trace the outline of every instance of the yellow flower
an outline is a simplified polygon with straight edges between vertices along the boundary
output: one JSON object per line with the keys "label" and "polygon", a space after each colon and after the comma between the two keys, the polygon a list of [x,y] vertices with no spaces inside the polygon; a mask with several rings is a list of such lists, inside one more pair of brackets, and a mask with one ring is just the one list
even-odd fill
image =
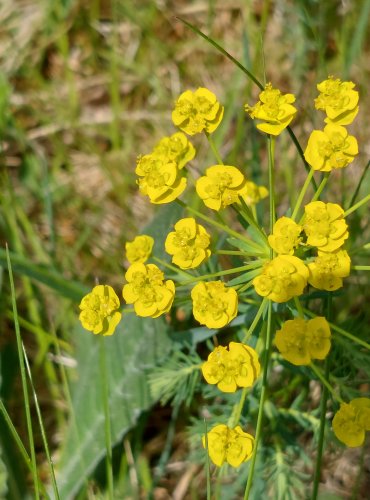
{"label": "yellow flower", "polygon": [[253,182],[251,181],[247,181],[246,184],[246,194],[243,195],[243,198],[246,204],[250,206],[257,204],[258,202],[267,197],[269,192],[268,191],[266,187],[257,185]]}
{"label": "yellow flower", "polygon": [[169,311],[173,302],[175,294],[175,288],[173,280],[164,281],[164,274],[156,265],[152,264],[135,263],[130,266],[125,275],[128,284],[124,285],[122,293],[123,297],[127,304],[134,304],[135,313],[139,316],[155,318]]}
{"label": "yellow flower", "polygon": [[226,462],[233,467],[238,467],[244,462],[250,459],[252,455],[254,447],[254,437],[251,435],[243,431],[239,425],[232,429],[222,423],[212,428],[207,434],[207,443],[204,435],[202,439],[204,449],[208,443],[208,453],[211,460],[216,466],[221,467],[225,461]]}
{"label": "yellow flower", "polygon": [[141,193],[148,196],[153,204],[159,204],[168,203],[174,200],[185,190],[186,184],[186,179],[181,174],[175,161],[171,161],[163,156],[156,156],[154,153],[138,157],[135,173],[140,177],[137,182]]}
{"label": "yellow flower", "polygon": [[260,366],[257,353],[254,349],[242,343],[230,342],[228,351],[226,347],[217,346],[212,353],[208,356],[208,360],[202,365],[202,373],[208,384],[217,384],[218,389],[224,392],[235,392],[238,387],[251,387],[254,383],[260,373]]}
{"label": "yellow flower", "polygon": [[126,252],[126,257],[128,261],[132,264],[136,262],[143,263],[148,259],[151,254],[154,243],[154,239],[150,236],[146,235],[139,235],[131,242],[126,242],[125,246]]}
{"label": "yellow flower", "polygon": [[79,318],[83,327],[95,334],[101,334],[105,336],[112,335],[121,318],[121,314],[118,310],[120,306],[120,301],[113,288],[107,285],[99,285],[94,287],[92,291],[85,296],[83,298],[79,306],[81,310]]}
{"label": "yellow flower", "polygon": [[194,317],[199,323],[208,327],[218,329],[227,325],[230,321],[236,317],[238,306],[238,298],[236,290],[230,287],[226,287],[224,283],[220,281],[215,281],[211,282],[200,282],[191,290],[191,296],[193,304],[193,313]]}
{"label": "yellow flower", "polygon": [[355,136],[350,136],[344,127],[331,123],[325,126],[324,131],[314,130],[311,134],[304,155],[306,160],[314,170],[319,170],[327,173],[333,169],[343,168],[353,161],[354,157],[358,154],[358,145]]}
{"label": "yellow flower", "polygon": [[156,156],[162,157],[166,158],[169,162],[175,162],[180,170],[190,161],[194,158],[195,154],[195,149],[184,134],[180,132],[174,134],[169,137],[165,137],[160,140],[158,144],[154,147],[153,152]]}
{"label": "yellow flower", "polygon": [[301,318],[296,318],[285,322],[280,330],[276,331],[275,344],[284,359],[295,365],[308,365],[312,359],[324,359],[327,355],[330,349],[331,345],[330,339],[331,335],[329,324],[324,317],[316,317],[308,321]]}
{"label": "yellow flower", "polygon": [[352,400],[349,404],[345,403],[341,403],[340,408],[335,415],[332,422],[333,430],[337,438],[349,447],[355,447],[360,446],[364,443],[365,437],[365,431],[370,430],[370,398],[357,398]]}
{"label": "yellow flower", "polygon": [[325,120],[326,123],[335,123],[338,125],[349,125],[353,121],[357,114],[359,109],[358,103],[359,99],[359,95],[357,91],[353,90],[355,85],[349,81],[343,82],[339,79],[334,79],[333,76],[329,76],[328,79],[318,84],[317,88],[320,92],[319,96],[315,99],[315,107],[320,110],[324,110],[327,116]]}
{"label": "yellow flower", "polygon": [[195,219],[190,217],[182,219],[175,224],[175,231],[169,233],[165,241],[165,248],[166,252],[173,256],[172,262],[183,269],[195,268],[209,258],[212,252],[208,249],[210,242],[210,236],[202,225],[196,223]]}
{"label": "yellow flower", "polygon": [[349,276],[351,260],[347,252],[343,250],[338,250],[338,251],[330,253],[319,251],[316,259],[308,264],[309,274],[308,282],[314,287],[321,290],[334,291],[342,287],[343,283],[342,278]]}
{"label": "yellow flower", "polygon": [[180,95],[175,104],[175,108],[172,113],[172,117],[173,123],[183,131],[189,135],[194,135],[200,133],[204,130],[208,133],[212,133],[219,125],[223,117],[224,109],[217,100],[215,94],[205,88],[199,88],[194,92],[188,90]]}
{"label": "yellow flower", "polygon": [[196,183],[196,189],[197,193],[207,207],[217,211],[233,203],[239,203],[239,196],[244,196],[248,190],[244,176],[235,166],[219,165],[215,165],[206,169],[206,175],[199,178]]}
{"label": "yellow flower", "polygon": [[285,302],[296,296],[301,295],[307,283],[309,273],[308,269],[300,259],[294,256],[286,255],[280,255],[265,264],[260,275],[258,275],[253,281],[256,293],[278,303]]}
{"label": "yellow flower", "polygon": [[303,228],[290,218],[286,217],[280,217],[275,223],[273,229],[273,234],[268,236],[268,240],[269,244],[274,251],[279,254],[293,255],[295,250],[298,246],[301,241],[300,235]]}
{"label": "yellow flower", "polygon": [[295,98],[293,94],[282,94],[279,90],[272,87],[271,83],[268,83],[263,91],[259,95],[260,101],[254,106],[245,105],[245,111],[250,115],[252,119],[257,118],[263,122],[256,125],[258,129],[266,133],[276,136],[280,134],[290,123],[298,110],[291,104],[295,102]]}
{"label": "yellow flower", "polygon": [[303,225],[304,230],[307,236],[307,244],[317,247],[320,250],[326,252],[332,252],[340,248],[348,237],[348,227],[344,218],[344,210],[337,204],[329,203],[325,203],[321,201],[317,201],[309,203],[305,207],[305,213]]}

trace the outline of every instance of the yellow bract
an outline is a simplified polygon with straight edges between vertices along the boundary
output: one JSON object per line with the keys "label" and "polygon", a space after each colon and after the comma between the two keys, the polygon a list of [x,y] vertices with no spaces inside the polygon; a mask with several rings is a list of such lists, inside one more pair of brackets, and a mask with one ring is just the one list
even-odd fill
{"label": "yellow bract", "polygon": [[282,94],[279,90],[272,87],[271,83],[268,83],[263,91],[259,95],[260,101],[254,106],[245,105],[245,110],[253,119],[256,118],[263,122],[256,125],[258,129],[266,133],[276,136],[280,134],[290,123],[298,110],[291,104],[295,102],[295,98],[293,94]]}
{"label": "yellow bract", "polygon": [[296,296],[301,295],[307,283],[309,273],[308,269],[300,259],[294,256],[286,255],[280,255],[265,264],[260,275],[253,279],[253,284],[257,293],[262,296],[279,303],[285,302]]}
{"label": "yellow bract", "polygon": [[135,263],[129,267],[125,275],[128,284],[124,285],[122,293],[123,297],[127,304],[134,304],[135,313],[139,316],[155,318],[169,311],[173,302],[175,294],[175,286],[172,280],[164,281],[164,274],[156,265],[152,264]]}
{"label": "yellow bract", "polygon": [[347,252],[343,250],[339,250],[335,252],[329,253],[319,251],[316,259],[308,264],[309,274],[308,282],[313,286],[318,289],[330,291],[334,291],[343,286],[342,278],[349,277],[351,261]]}
{"label": "yellow bract", "polygon": [[224,392],[235,392],[238,387],[251,387],[254,383],[260,373],[260,366],[257,353],[254,349],[242,343],[230,342],[229,346],[229,350],[225,347],[220,346],[216,347],[212,353],[208,356],[208,360],[202,365],[202,373],[208,384],[217,384],[218,389]]}
{"label": "yellow bract", "polygon": [[283,358],[295,365],[308,365],[312,359],[324,359],[327,355],[330,349],[331,345],[330,339],[331,335],[329,324],[324,317],[316,317],[308,321],[301,318],[296,318],[285,322],[280,330],[276,331],[275,343]]}
{"label": "yellow bract", "polygon": [[175,102],[175,108],[172,112],[172,117],[173,123],[177,126],[184,132],[190,135],[194,135],[200,133],[204,130],[208,133],[212,133],[219,125],[223,117],[224,109],[217,100],[215,94],[205,88],[199,88],[194,92],[188,90],[181,94]]}
{"label": "yellow bract", "polygon": [[171,162],[175,162],[180,170],[190,161],[194,158],[195,154],[195,149],[187,138],[185,134],[179,132],[174,134],[169,137],[162,138],[154,148],[153,153],[157,156],[164,158]]}
{"label": "yellow bract", "polygon": [[345,403],[341,403],[340,408],[335,415],[332,422],[333,430],[337,438],[349,447],[355,447],[360,446],[364,443],[365,437],[365,431],[370,430],[370,398],[357,398],[352,400],[349,404]]}
{"label": "yellow bract", "polygon": [[148,259],[151,254],[154,243],[154,239],[150,236],[146,235],[139,235],[131,242],[126,242],[125,246],[126,252],[126,257],[128,261],[132,264],[137,262],[140,263],[144,263]]}
{"label": "yellow bract", "polygon": [[224,283],[220,281],[207,282],[209,283],[202,282],[198,283],[191,291],[191,296],[193,304],[193,313],[194,317],[199,323],[208,327],[217,329],[226,326],[230,321],[236,317],[238,306],[238,296],[236,290],[230,287],[226,287]]}
{"label": "yellow bract", "polygon": [[307,237],[307,244],[317,247],[320,250],[326,252],[332,252],[338,249],[342,246],[349,235],[348,231],[348,227],[344,218],[344,211],[338,204],[326,203],[319,201],[309,203],[305,207],[305,214],[303,223],[303,227]]}
{"label": "yellow bract", "polygon": [[274,251],[279,254],[292,255],[294,254],[294,251],[298,246],[302,239],[300,236],[303,228],[291,219],[287,217],[280,217],[275,223],[273,229],[273,234],[268,236],[268,240],[269,244]]}
{"label": "yellow bract", "polygon": [[314,130],[311,134],[304,155],[306,160],[314,170],[318,170],[328,172],[334,169],[343,168],[353,161],[354,157],[358,154],[358,145],[355,136],[350,136],[344,127],[331,123],[325,126],[324,131]]}
{"label": "yellow bract", "polygon": [[173,256],[172,262],[183,269],[195,268],[209,258],[212,252],[208,249],[210,242],[210,236],[202,225],[196,223],[195,218],[183,218],[174,225],[175,231],[169,233],[165,241],[165,248],[166,252]]}
{"label": "yellow bract", "polygon": [[94,287],[92,291],[83,298],[79,306],[81,310],[79,318],[83,327],[95,334],[101,334],[105,336],[112,335],[121,318],[121,314],[118,310],[120,306],[120,301],[113,288],[108,285],[99,285]]}
{"label": "yellow bract", "polygon": [[205,435],[202,437],[202,441],[204,449],[208,444],[208,453],[211,460],[216,466],[221,467],[225,461],[226,462],[233,467],[238,467],[244,462],[250,459],[252,455],[254,446],[254,437],[251,435],[243,431],[239,425],[232,429],[222,423],[212,428],[207,434],[207,444]]}
{"label": "yellow bract", "polygon": [[196,183],[196,191],[207,207],[217,211],[233,203],[239,203],[239,196],[243,196],[248,194],[248,189],[245,177],[235,166],[215,165],[206,169],[206,175],[199,178]]}
{"label": "yellow bract", "polygon": [[316,86],[320,93],[315,100],[315,107],[320,110],[324,110],[327,116],[325,120],[326,123],[335,123],[338,125],[346,125],[351,124],[358,112],[359,108],[358,104],[359,98],[358,92],[354,90],[355,84],[349,81],[343,82],[339,79],[335,79],[330,75],[327,80],[325,80]]}

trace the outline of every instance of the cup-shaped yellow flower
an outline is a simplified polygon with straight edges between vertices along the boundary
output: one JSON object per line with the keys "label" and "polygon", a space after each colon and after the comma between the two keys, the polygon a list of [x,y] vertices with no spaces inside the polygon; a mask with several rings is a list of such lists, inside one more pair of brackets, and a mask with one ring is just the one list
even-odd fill
{"label": "cup-shaped yellow flower", "polygon": [[202,365],[202,372],[205,379],[209,384],[216,384],[219,390],[230,393],[236,391],[238,387],[251,387],[254,383],[260,373],[260,365],[256,351],[252,348],[242,343],[230,342],[229,349],[221,346],[216,347],[212,353],[208,356],[208,360]]}
{"label": "cup-shaped yellow flower", "polygon": [[315,100],[315,107],[320,110],[324,110],[327,116],[325,120],[326,123],[334,123],[338,125],[349,125],[353,121],[357,114],[359,109],[358,103],[359,101],[359,95],[357,91],[353,90],[355,86],[354,82],[347,81],[343,82],[339,79],[334,79],[334,76],[329,76],[327,80],[325,80],[316,86],[320,93]]}
{"label": "cup-shaped yellow flower", "polygon": [[196,190],[198,195],[203,201],[206,206],[217,211],[233,203],[239,203],[239,196],[247,195],[248,189],[245,177],[236,167],[224,165],[215,165],[206,169],[206,175],[199,178],[196,183]]}
{"label": "cup-shaped yellow flower", "polygon": [[146,235],[140,235],[135,237],[133,241],[129,242],[126,242],[125,247],[127,260],[132,264],[137,262],[142,263],[146,262],[150,256],[153,248],[154,243],[154,239],[150,236]]}
{"label": "cup-shaped yellow flower", "polygon": [[212,252],[209,250],[210,236],[202,225],[196,223],[195,218],[183,218],[174,225],[175,231],[169,233],[165,241],[165,248],[166,252],[173,256],[171,261],[183,269],[195,268],[208,259]]}
{"label": "cup-shaped yellow flower", "polygon": [[363,445],[365,438],[365,432],[370,430],[370,398],[357,398],[347,403],[341,403],[340,408],[335,415],[332,422],[333,431],[337,438],[347,446],[350,447],[357,447]]}
{"label": "cup-shaped yellow flower", "polygon": [[125,277],[128,283],[124,285],[122,293],[124,299],[127,304],[133,304],[135,312],[138,316],[155,318],[169,311],[172,305],[175,294],[175,286],[172,280],[164,281],[164,274],[156,265],[152,264],[135,263],[128,268]]}
{"label": "cup-shaped yellow flower", "polygon": [[259,95],[259,102],[254,106],[245,105],[245,111],[250,115],[252,119],[257,119],[262,121],[256,125],[258,129],[266,133],[276,136],[280,134],[290,123],[297,112],[297,109],[291,104],[295,102],[295,98],[293,94],[282,94],[281,91],[272,87],[271,83],[268,83],[263,91]]}
{"label": "cup-shaped yellow flower", "polygon": [[280,303],[285,302],[296,296],[301,295],[307,283],[309,272],[302,260],[294,256],[286,255],[280,255],[265,264],[262,269],[261,274],[254,278],[253,283],[255,290],[258,294],[271,300]]}
{"label": "cup-shaped yellow flower", "polygon": [[177,126],[184,132],[189,135],[194,135],[203,131],[210,133],[214,132],[222,120],[224,109],[218,101],[214,93],[205,88],[199,88],[194,92],[188,90],[181,94],[175,103],[175,107],[172,113],[172,117],[173,123]]}
{"label": "cup-shaped yellow flower", "polygon": [[319,251],[316,259],[308,264],[309,274],[308,282],[314,287],[321,290],[334,291],[342,287],[343,286],[343,282],[342,278],[349,277],[351,261],[347,252],[343,250],[337,250],[339,251],[328,253]]}
{"label": "cup-shaped yellow flower", "polygon": [[207,434],[207,443],[205,436],[202,437],[202,441],[204,449],[208,444],[208,453],[210,458],[215,465],[221,467],[225,461],[226,462],[233,467],[238,467],[244,462],[248,461],[252,455],[254,447],[254,437],[251,435],[243,431],[239,425],[232,429],[222,423],[212,428]]}
{"label": "cup-shaped yellow flower", "polygon": [[81,310],[79,317],[81,323],[84,328],[96,334],[101,334],[105,336],[112,335],[121,318],[121,313],[119,312],[120,302],[118,297],[114,291],[113,288],[108,285],[98,285],[93,288],[91,292],[84,296],[79,306]]}
{"label": "cup-shaped yellow flower", "polygon": [[179,132],[167,137],[162,138],[157,145],[153,148],[153,153],[157,156],[166,158],[170,162],[175,162],[180,170],[190,161],[194,158],[195,154],[195,149],[194,147],[187,138],[186,135],[181,132]]}
{"label": "cup-shaped yellow flower", "polygon": [[358,153],[358,144],[355,137],[349,135],[346,129],[342,126],[330,123],[325,127],[323,131],[315,130],[311,133],[304,155],[306,160],[313,169],[326,172],[336,169],[343,168],[350,164]]}
{"label": "cup-shaped yellow flower", "polygon": [[200,282],[191,290],[191,295],[193,306],[193,313],[194,317],[199,323],[208,327],[218,329],[224,327],[236,317],[238,306],[238,296],[236,291],[233,287],[228,287],[221,281],[214,281],[210,282]]}
{"label": "cup-shaped yellow flower", "polygon": [[298,246],[302,239],[300,236],[303,228],[290,218],[284,216],[278,219],[275,223],[273,229],[273,234],[268,236],[268,240],[269,244],[274,251],[279,254],[293,255],[295,250]]}
{"label": "cup-shaped yellow flower", "polygon": [[317,201],[309,203],[305,207],[305,213],[303,221],[303,228],[307,236],[307,244],[317,247],[320,250],[326,252],[332,252],[338,249],[342,246],[349,235],[348,231],[348,227],[344,218],[344,211],[340,205],[331,203],[325,203],[321,201]]}
{"label": "cup-shaped yellow flower", "polygon": [[159,204],[168,203],[173,201],[182,194],[186,187],[186,178],[183,177],[175,161],[171,161],[166,157],[162,155],[158,156],[153,153],[138,158],[135,172],[140,177],[137,182],[141,193],[148,196],[153,204]]}
{"label": "cup-shaped yellow flower", "polygon": [[276,331],[275,344],[284,359],[297,366],[306,365],[310,364],[312,359],[324,359],[330,350],[331,344],[330,340],[331,336],[330,328],[328,323],[324,317],[316,317],[308,321],[301,318],[296,318],[285,322],[280,330]]}
{"label": "cup-shaped yellow flower", "polygon": [[258,202],[267,197],[269,192],[268,191],[266,187],[257,185],[253,182],[251,181],[247,181],[246,184],[246,192],[243,196],[243,198],[245,202],[248,206],[252,206],[257,204]]}

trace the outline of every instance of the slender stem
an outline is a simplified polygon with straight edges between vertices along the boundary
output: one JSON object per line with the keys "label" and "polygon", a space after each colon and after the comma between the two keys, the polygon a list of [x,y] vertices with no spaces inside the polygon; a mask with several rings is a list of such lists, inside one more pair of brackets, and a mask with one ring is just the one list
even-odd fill
{"label": "slender stem", "polygon": [[315,193],[311,201],[312,202],[317,201],[320,196],[322,192],[328,181],[330,174],[330,172],[325,172],[324,176]]}
{"label": "slender stem", "polygon": [[205,131],[205,135],[211,148],[216,159],[219,165],[224,165],[223,161],[215,144],[211,135]]}
{"label": "slender stem", "polygon": [[109,392],[106,361],[105,340],[102,335],[99,340],[100,342],[99,346],[100,362],[100,375],[102,383],[102,397],[104,410],[105,424],[105,434],[106,456],[106,469],[108,488],[108,496],[109,500],[114,500],[113,478],[112,457],[111,427],[110,419],[109,400]]}
{"label": "slender stem", "polygon": [[304,312],[301,304],[299,298],[295,296],[294,298],[294,302],[299,316],[300,317],[304,319]]}
{"label": "slender stem", "polygon": [[361,200],[344,212],[344,217],[346,217],[355,211],[370,200],[370,195],[369,193],[366,197]]}
{"label": "slender stem", "polygon": [[[273,228],[275,223],[276,216],[275,211],[275,192],[274,169],[274,155],[276,139],[274,136],[269,135],[268,140],[268,161],[269,183],[269,191],[270,197],[269,195],[270,205],[270,234],[274,233],[273,232]],[[273,257],[273,251],[271,248],[271,257]]]}
{"label": "slender stem", "polygon": [[153,256],[152,259],[161,265],[179,274],[181,274],[189,278],[193,278],[193,275],[181,269],[174,266],[159,258],[155,256]]}
{"label": "slender stem", "polygon": [[261,303],[252,323],[248,330],[243,339],[243,343],[245,343],[252,334],[254,331],[261,317],[265,310],[268,299],[264,297]]}
{"label": "slender stem", "polygon": [[258,261],[259,262],[254,261],[253,263],[243,266],[224,270],[219,272],[207,274],[199,276],[193,277],[190,279],[184,282],[179,283],[178,286],[184,286],[193,282],[211,278],[225,276],[225,275],[234,274],[256,268],[261,267],[261,263]]}
{"label": "slender stem", "polygon": [[369,160],[366,165],[359,181],[356,189],[353,195],[349,206],[351,207],[354,203],[356,199],[362,185],[363,181],[370,166],[370,160]]}
{"label": "slender stem", "polygon": [[261,437],[263,414],[264,404],[266,399],[267,389],[267,380],[270,356],[272,337],[272,302],[269,300],[268,309],[267,326],[266,347],[263,371],[262,385],[259,404],[259,408],[257,420],[255,441],[253,453],[244,496],[244,500],[248,500],[251,489],[252,488],[253,478],[256,460],[259,442]]}
{"label": "slender stem", "polygon": [[217,255],[228,255],[247,256],[251,256],[255,254],[249,253],[251,254],[246,254],[246,252],[242,251],[223,250],[217,250],[213,252],[213,253]]}
{"label": "slender stem", "polygon": [[366,271],[370,270],[370,266],[368,265],[359,265],[355,266],[352,266],[351,269],[354,270],[359,271],[368,270]]}
{"label": "slender stem", "polygon": [[248,390],[249,389],[245,387],[241,392],[240,399],[238,403],[234,406],[235,410],[235,414],[232,415],[230,421],[230,427],[233,428],[239,423],[242,411],[246,397]]}
{"label": "slender stem", "polygon": [[[301,147],[299,142],[290,126],[288,126],[287,129],[292,140],[304,164],[307,173],[309,173],[311,167],[309,165],[306,160],[304,156],[304,153]],[[313,176],[311,180],[313,188],[316,192],[317,186]]]}
{"label": "slender stem", "polygon": [[342,398],[337,393],[335,390],[324,376],[316,365],[312,362],[310,364],[311,369],[314,371],[315,375],[319,378],[322,383],[328,390],[338,402],[343,402]]}
{"label": "slender stem", "polygon": [[291,219],[295,220],[302,203],[304,197],[306,193],[310,183],[313,176],[314,171],[315,170],[311,169],[308,174],[300,192],[291,216]]}
{"label": "slender stem", "polygon": [[267,244],[267,237],[263,230],[258,224],[254,218],[254,217],[251,211],[245,202],[245,200],[240,196],[239,195],[239,199],[241,203],[241,208],[238,204],[234,204],[233,207],[248,223],[249,225],[254,227],[264,240]]}

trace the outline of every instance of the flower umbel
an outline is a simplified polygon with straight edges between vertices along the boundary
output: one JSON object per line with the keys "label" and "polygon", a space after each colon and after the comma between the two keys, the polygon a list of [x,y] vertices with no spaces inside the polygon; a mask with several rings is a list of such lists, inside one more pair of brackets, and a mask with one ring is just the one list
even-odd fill
{"label": "flower umbel", "polygon": [[308,282],[317,289],[331,291],[335,291],[343,286],[343,282],[342,278],[349,277],[351,261],[347,252],[343,250],[337,250],[339,251],[329,253],[320,251],[318,253],[318,257],[312,262],[308,263],[309,275]]}
{"label": "flower umbel", "polygon": [[342,82],[339,78],[335,80],[333,76],[329,76],[327,80],[325,80],[316,86],[320,93],[315,100],[315,107],[320,110],[324,110],[327,116],[325,120],[326,123],[335,123],[338,125],[349,125],[353,121],[357,114],[359,109],[358,103],[359,99],[359,95],[357,91],[353,90],[355,86],[351,81]]}
{"label": "flower umbel", "polygon": [[195,149],[194,147],[187,138],[185,134],[179,132],[167,137],[162,138],[154,148],[153,152],[156,156],[164,158],[170,162],[176,162],[178,169],[182,169],[186,164],[194,158],[195,154]]}
{"label": "flower umbel", "polygon": [[335,415],[332,422],[333,430],[337,438],[349,447],[355,447],[360,446],[364,443],[365,437],[365,432],[370,430],[370,398],[357,398],[347,403],[341,403],[340,408]]}
{"label": "flower umbel", "polygon": [[146,235],[139,235],[131,242],[126,242],[125,246],[126,252],[126,257],[128,261],[132,264],[136,262],[143,263],[148,259],[151,254],[153,247],[154,243],[154,239],[150,236]]}
{"label": "flower umbel", "polygon": [[120,306],[120,301],[113,288],[108,285],[96,285],[90,293],[84,296],[79,306],[81,310],[79,318],[83,327],[95,334],[101,334],[105,336],[112,335],[121,318],[121,314],[118,310]]}
{"label": "flower umbel", "polygon": [[122,293],[123,297],[127,304],[134,304],[135,313],[139,316],[155,318],[169,311],[173,303],[175,292],[175,286],[172,280],[164,281],[164,274],[156,265],[152,264],[135,263],[129,267],[125,275],[128,284],[124,285]]}
{"label": "flower umbel", "polygon": [[280,217],[275,223],[273,229],[273,234],[268,236],[268,240],[269,244],[274,251],[279,254],[292,255],[294,254],[294,251],[298,246],[302,239],[300,236],[303,228],[290,218],[286,217]]}
{"label": "flower umbel", "polygon": [[183,269],[195,268],[205,261],[212,254],[208,248],[210,243],[210,236],[202,225],[196,223],[195,218],[183,218],[174,225],[175,231],[169,233],[165,241],[165,248],[166,252],[173,256],[172,262]]}
{"label": "flower umbel", "polygon": [[245,111],[250,115],[252,119],[257,118],[263,122],[256,125],[258,129],[266,133],[276,136],[280,134],[290,123],[298,110],[291,104],[295,102],[295,98],[293,94],[282,94],[279,90],[272,87],[271,83],[268,83],[263,91],[259,95],[259,102],[254,106],[245,105]]}
{"label": "flower umbel", "polygon": [[331,345],[330,339],[331,335],[329,324],[324,317],[316,317],[308,321],[301,318],[296,318],[285,322],[280,330],[276,331],[275,343],[283,358],[295,365],[308,365],[312,359],[324,359],[327,355],[330,349]]}
{"label": "flower umbel", "polygon": [[220,346],[216,347],[212,353],[208,356],[208,360],[202,365],[202,373],[208,384],[217,384],[218,389],[224,392],[235,392],[238,387],[251,387],[260,373],[260,366],[257,353],[254,349],[242,343],[230,342],[229,346],[229,350],[225,347]]}
{"label": "flower umbel", "polygon": [[[251,435],[243,431],[239,425],[232,429],[223,424],[214,426],[207,434],[208,453],[211,460],[216,466],[221,467],[225,461],[226,462],[233,467],[238,467],[244,462],[250,459],[252,455],[254,446],[254,437]],[[206,439],[205,436],[202,437],[203,447],[206,448]]]}
{"label": "flower umbel", "polygon": [[193,305],[193,313],[194,317],[199,323],[208,327],[217,329],[226,326],[230,321],[236,317],[238,306],[238,296],[236,291],[233,287],[228,287],[221,281],[213,281],[211,282],[200,282],[192,289],[191,294]]}
{"label": "flower umbel", "polygon": [[317,201],[309,203],[305,207],[305,214],[303,224],[304,230],[307,236],[307,244],[317,247],[320,250],[326,252],[332,252],[338,249],[342,246],[349,235],[348,231],[348,227],[344,218],[344,210],[337,204],[329,203],[325,203],[321,201]]}

